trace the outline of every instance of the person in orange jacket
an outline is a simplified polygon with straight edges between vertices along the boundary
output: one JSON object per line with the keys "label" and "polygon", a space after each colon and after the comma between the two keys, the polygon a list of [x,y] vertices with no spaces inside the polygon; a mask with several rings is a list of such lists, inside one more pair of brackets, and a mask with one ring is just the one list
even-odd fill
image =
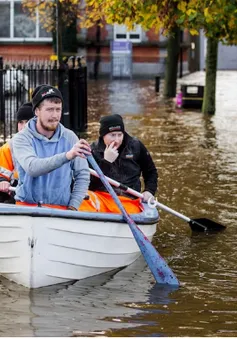
{"label": "person in orange jacket", "polygon": [[[16,173],[15,168],[14,160],[12,156],[12,143],[10,139],[8,142],[3,145],[0,149],[0,202],[5,202],[14,203],[14,199],[13,199],[8,187],[16,185],[18,177],[17,171]],[[20,107],[17,112],[17,131],[20,132],[25,126],[28,121],[33,117],[32,104],[31,102],[27,102]]]}

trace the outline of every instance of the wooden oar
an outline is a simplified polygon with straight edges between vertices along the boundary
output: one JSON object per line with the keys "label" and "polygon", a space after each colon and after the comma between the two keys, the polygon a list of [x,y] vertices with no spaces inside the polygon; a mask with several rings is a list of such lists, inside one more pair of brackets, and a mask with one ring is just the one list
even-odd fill
{"label": "wooden oar", "polygon": [[92,167],[95,169],[98,174],[98,176],[101,180],[121,211],[124,218],[128,224],[139,247],[157,283],[167,284],[179,286],[179,282],[177,278],[168,265],[165,261],[156,250],[149,240],[143,233],[126,211],[110,184],[108,180],[103,173],[93,157],[94,156],[88,156],[87,158]]}
{"label": "wooden oar", "polygon": [[[223,225],[209,219],[205,218],[203,218],[191,219],[184,215],[155,200],[154,202],[149,202],[150,207],[157,207],[162,209],[176,216],[189,223],[190,226],[193,231],[201,232],[218,231],[224,230],[226,227]],[[134,190],[110,178],[106,177],[110,184],[116,187],[121,189],[130,194],[139,198],[143,198],[143,195],[141,193]],[[90,173],[95,176],[98,177],[100,176],[92,169],[90,169]]]}

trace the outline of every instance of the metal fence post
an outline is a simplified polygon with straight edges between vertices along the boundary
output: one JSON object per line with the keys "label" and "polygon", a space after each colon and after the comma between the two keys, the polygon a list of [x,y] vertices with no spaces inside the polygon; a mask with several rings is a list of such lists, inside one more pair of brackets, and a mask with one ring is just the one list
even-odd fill
{"label": "metal fence post", "polygon": [[160,90],[160,76],[156,76],[155,79],[155,92],[157,92],[157,94]]}
{"label": "metal fence post", "polygon": [[61,92],[64,100],[62,117],[61,120],[63,125],[67,128],[71,128],[70,124],[69,101],[69,95],[68,90],[69,92],[68,79],[68,67],[67,63],[61,62],[58,71],[58,88]]}
{"label": "metal fence post", "polygon": [[87,128],[87,69],[86,64],[83,57],[76,57],[76,62],[70,70],[69,68],[69,105],[70,117],[71,129],[76,132],[74,133],[85,132]]}

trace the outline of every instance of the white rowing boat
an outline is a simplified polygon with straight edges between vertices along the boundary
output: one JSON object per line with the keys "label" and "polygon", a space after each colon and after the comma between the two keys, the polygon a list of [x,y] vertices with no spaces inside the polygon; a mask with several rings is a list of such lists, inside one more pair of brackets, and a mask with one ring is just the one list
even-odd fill
{"label": "white rowing boat", "polygon": [[[0,274],[10,280],[29,288],[36,288],[76,280],[82,279],[127,266],[134,262],[141,254],[140,250],[127,223],[123,219],[122,215],[106,213],[93,213],[66,211],[56,209],[37,207],[29,207],[4,204],[0,204]],[[149,208],[145,203],[144,211],[138,214],[133,214],[133,219],[150,241],[154,235],[159,217],[157,209]]]}

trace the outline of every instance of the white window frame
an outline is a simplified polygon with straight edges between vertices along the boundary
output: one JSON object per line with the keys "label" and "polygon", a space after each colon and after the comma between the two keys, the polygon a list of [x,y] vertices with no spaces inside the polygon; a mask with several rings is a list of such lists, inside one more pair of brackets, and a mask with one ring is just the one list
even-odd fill
{"label": "white window frame", "polygon": [[[126,26],[127,25],[121,25],[115,24],[114,27],[113,32],[114,30],[114,41],[129,41],[133,42],[138,43],[142,41],[142,29],[140,25],[136,25],[134,30],[130,31],[128,29]],[[139,38],[135,38],[131,37],[132,34],[136,34],[139,35]],[[125,35],[124,37],[118,37],[118,34]]]}
{"label": "white window frame", "polygon": [[22,42],[26,41],[33,42],[52,42],[52,37],[39,37],[40,28],[40,24],[39,19],[38,10],[36,10],[36,20],[35,25],[36,23],[36,37],[25,37],[27,38],[21,37],[14,37],[14,3],[16,2],[21,3],[21,1],[19,0],[0,0],[0,4],[4,2],[6,3],[10,3],[10,36],[9,38],[5,37],[7,38],[0,37],[0,42]]}

